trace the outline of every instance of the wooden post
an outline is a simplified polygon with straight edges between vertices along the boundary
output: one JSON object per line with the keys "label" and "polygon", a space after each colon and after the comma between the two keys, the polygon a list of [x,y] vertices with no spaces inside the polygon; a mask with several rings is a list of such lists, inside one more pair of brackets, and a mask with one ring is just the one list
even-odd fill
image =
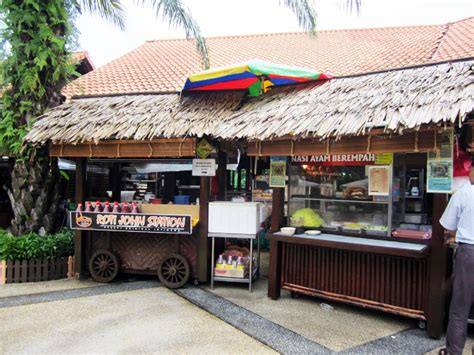
{"label": "wooden post", "polygon": [[[84,246],[85,236],[85,231],[76,230],[75,233],[74,251],[75,257],[74,259],[75,263],[74,267],[75,273],[75,278],[83,278],[85,275],[85,250]],[[84,203],[87,195],[86,191],[87,169],[87,158],[79,158],[76,162],[76,189],[75,193],[76,197],[76,203]]]}
{"label": "wooden post", "polygon": [[218,190],[217,200],[220,201],[224,201],[225,199],[226,191],[227,163],[226,153],[219,150],[218,160],[217,178],[218,182]]}
{"label": "wooden post", "polygon": [[210,178],[203,176],[200,179],[200,187],[199,230],[198,253],[198,277],[200,282],[207,282],[208,276],[208,257],[209,253],[208,242],[208,226],[209,206],[210,184]]}
{"label": "wooden post", "polygon": [[269,268],[268,273],[268,291],[267,296],[274,300],[280,298],[281,288],[281,270],[282,266],[281,253],[281,242],[272,239],[270,242]]}
{"label": "wooden post", "polygon": [[277,231],[284,223],[284,192],[285,192],[284,188],[273,188],[272,208],[271,223],[271,232]]}
{"label": "wooden post", "polygon": [[434,194],[433,199],[433,219],[431,245],[430,267],[429,278],[427,308],[427,327],[428,335],[433,338],[440,338],[443,331],[443,324],[445,316],[446,288],[447,247],[444,236],[444,230],[439,221],[447,205],[448,199],[448,195],[442,194]]}

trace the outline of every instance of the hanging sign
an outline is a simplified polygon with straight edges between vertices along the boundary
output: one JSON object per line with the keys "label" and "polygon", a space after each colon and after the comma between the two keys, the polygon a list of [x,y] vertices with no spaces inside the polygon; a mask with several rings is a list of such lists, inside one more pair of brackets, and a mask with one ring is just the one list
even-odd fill
{"label": "hanging sign", "polygon": [[428,153],[427,168],[427,193],[453,193],[453,155],[454,133],[452,128],[441,133],[439,148],[435,151]]}
{"label": "hanging sign", "polygon": [[192,166],[192,176],[215,176],[216,174],[216,164],[215,159],[193,159]]}
{"label": "hanging sign", "polygon": [[370,153],[364,154],[328,154],[304,156],[293,156],[291,159],[291,163],[295,165],[310,165],[333,166],[353,166],[376,165],[389,165],[393,164],[393,153],[374,154]]}
{"label": "hanging sign", "polygon": [[429,159],[427,163],[427,193],[451,193],[453,190],[453,159]]}
{"label": "hanging sign", "polygon": [[271,187],[285,187],[286,177],[286,157],[270,157],[270,163],[269,186]]}
{"label": "hanging sign", "polygon": [[375,196],[389,196],[390,192],[390,166],[370,166],[368,174],[368,195]]}
{"label": "hanging sign", "polygon": [[111,213],[89,212],[82,212],[70,211],[70,228],[80,230],[111,231],[130,232],[153,233],[178,234],[192,234],[192,219],[191,215],[148,214],[140,213]]}

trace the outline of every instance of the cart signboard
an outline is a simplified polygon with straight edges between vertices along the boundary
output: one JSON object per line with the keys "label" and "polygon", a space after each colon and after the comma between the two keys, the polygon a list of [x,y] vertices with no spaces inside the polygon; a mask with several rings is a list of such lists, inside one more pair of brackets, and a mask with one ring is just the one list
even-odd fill
{"label": "cart signboard", "polygon": [[129,232],[152,233],[179,234],[192,234],[192,219],[191,215],[150,214],[140,213],[110,213],[70,211],[70,228],[78,230],[112,231]]}

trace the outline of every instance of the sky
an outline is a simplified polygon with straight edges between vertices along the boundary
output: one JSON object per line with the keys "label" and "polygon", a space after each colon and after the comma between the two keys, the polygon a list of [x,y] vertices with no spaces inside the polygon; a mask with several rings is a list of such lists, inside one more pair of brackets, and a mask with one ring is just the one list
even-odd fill
{"label": "sky", "polygon": [[[347,11],[344,0],[315,0],[315,6],[318,14],[316,30],[383,27],[441,24],[474,16],[474,0],[361,0],[362,4],[359,14]],[[204,37],[265,33],[301,31],[295,16],[289,9],[281,5],[282,0],[183,0],[200,26]],[[87,50],[92,61],[97,68],[143,44],[147,39],[184,38],[184,31],[174,28],[170,28],[149,8],[138,6],[131,0],[122,0],[127,17],[126,30],[122,31],[99,17],[86,14],[81,15],[77,20],[77,27],[80,32],[79,43],[82,50]]]}

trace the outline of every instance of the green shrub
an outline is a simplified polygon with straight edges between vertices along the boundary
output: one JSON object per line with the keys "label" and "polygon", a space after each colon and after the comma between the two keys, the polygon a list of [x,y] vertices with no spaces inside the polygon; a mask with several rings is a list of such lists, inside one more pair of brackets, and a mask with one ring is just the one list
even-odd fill
{"label": "green shrub", "polygon": [[64,229],[57,233],[43,236],[33,233],[28,234],[16,237],[10,234],[6,231],[0,229],[0,260],[21,260],[55,258],[73,255],[74,251],[74,240],[72,231]]}

